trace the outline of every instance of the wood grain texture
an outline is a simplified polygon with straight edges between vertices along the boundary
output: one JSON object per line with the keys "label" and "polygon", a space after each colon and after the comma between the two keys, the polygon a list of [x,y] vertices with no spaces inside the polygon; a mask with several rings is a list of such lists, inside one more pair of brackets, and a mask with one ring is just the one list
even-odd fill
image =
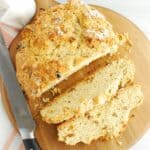
{"label": "wood grain texture", "polygon": [[[109,141],[102,141],[98,140],[94,141],[89,145],[81,144],[82,143],[75,145],[77,146],[68,146],[61,142],[57,142],[57,136],[56,127],[53,125],[49,125],[43,122],[38,119],[36,121],[37,125],[36,130],[36,136],[38,141],[40,145],[43,150],[82,150],[100,150],[98,149],[107,150],[120,150],[127,149],[139,139],[144,133],[148,128],[150,124],[150,120],[149,116],[150,112],[150,94],[149,90],[150,86],[150,77],[149,79],[150,71],[150,58],[149,60],[150,52],[150,44],[149,42],[140,30],[132,23],[128,20],[122,16],[108,9],[102,7],[94,6],[95,7],[102,12],[111,23],[113,26],[115,31],[122,33],[126,32],[129,33],[129,36],[133,44],[132,52],[130,56],[133,60],[136,66],[136,81],[142,85],[145,99],[143,105],[140,107],[135,111],[134,110],[135,117],[134,117],[130,120],[126,130],[125,131],[118,139]],[[11,45],[10,49],[10,53],[14,63],[15,61],[15,49],[17,42],[19,38],[19,34]],[[7,101],[7,97],[5,92],[3,89],[3,100],[5,100],[5,104],[10,117],[13,118],[13,117],[10,112]],[[45,8],[49,2],[45,0],[47,2],[45,3],[39,3],[39,7],[43,7]],[[122,145],[121,146],[115,141],[121,141]],[[38,13],[38,8],[37,11]]]}

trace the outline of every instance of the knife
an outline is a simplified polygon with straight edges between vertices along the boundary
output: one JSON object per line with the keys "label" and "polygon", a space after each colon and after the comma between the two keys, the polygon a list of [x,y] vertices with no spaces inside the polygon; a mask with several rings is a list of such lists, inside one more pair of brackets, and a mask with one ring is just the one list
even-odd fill
{"label": "knife", "polygon": [[0,32],[0,77],[1,75],[7,92],[9,102],[15,119],[17,124],[18,129],[24,144],[26,150],[40,150],[40,148],[35,138],[34,133],[35,127],[35,123],[30,112],[25,98],[23,93],[17,80],[15,71],[12,63],[10,57],[9,52],[5,44],[1,31]]}

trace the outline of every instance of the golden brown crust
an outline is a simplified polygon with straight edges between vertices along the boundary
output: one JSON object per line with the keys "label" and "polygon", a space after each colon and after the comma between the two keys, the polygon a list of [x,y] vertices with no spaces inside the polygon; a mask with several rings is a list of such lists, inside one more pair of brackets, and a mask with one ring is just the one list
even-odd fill
{"label": "golden brown crust", "polygon": [[19,41],[16,57],[16,61],[17,77],[23,88],[29,97],[33,97],[40,96],[44,92],[52,87],[70,75],[99,57],[116,52],[118,48],[121,44],[127,40],[127,37],[124,35],[118,35],[114,33],[111,24],[99,13],[95,9],[83,4],[75,5],[72,2],[67,4],[55,6],[48,9],[40,12],[33,22],[28,25],[22,30],[21,34],[20,43]]}

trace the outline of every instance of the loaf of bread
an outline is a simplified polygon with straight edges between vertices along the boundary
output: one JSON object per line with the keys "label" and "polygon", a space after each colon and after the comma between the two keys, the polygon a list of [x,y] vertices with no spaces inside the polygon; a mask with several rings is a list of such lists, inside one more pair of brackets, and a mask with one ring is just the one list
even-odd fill
{"label": "loaf of bread", "polygon": [[16,57],[16,65],[17,77],[23,89],[29,97],[40,97],[42,93],[53,87],[61,81],[65,79],[72,74],[83,67],[91,62],[96,59],[104,56],[108,54],[112,54],[116,52],[119,46],[128,40],[128,36],[118,34],[113,32],[112,26],[105,18],[103,15],[93,8],[85,4],[79,3],[81,2],[72,1],[71,2],[51,7],[46,10],[41,10],[35,19],[21,31],[19,44],[16,49],[17,52]]}
{"label": "loaf of bread", "polygon": [[114,96],[120,86],[124,86],[126,83],[134,81],[133,80],[135,71],[133,63],[132,63],[128,60],[124,59],[121,59],[114,61],[107,65],[106,67],[100,68],[93,74],[88,77],[83,81],[82,81],[64,93],[50,101],[40,112],[41,112],[42,119],[48,123],[59,123],[63,121],[67,120],[75,116],[77,116],[83,114],[94,107],[94,105],[103,105],[105,102],[110,100],[112,96]]}
{"label": "loaf of bread", "polygon": [[104,139],[110,139],[114,137],[117,137],[123,130],[125,126],[126,126],[129,119],[129,115],[132,110],[141,104],[143,99],[143,95],[141,91],[141,87],[138,85],[132,85],[134,86],[129,86],[122,89],[118,92],[116,97],[115,97],[109,102],[104,105],[100,106],[102,105],[97,106],[92,110],[88,112],[83,116],[77,117],[65,122],[58,126],[58,136],[59,141],[62,141],[69,145],[74,145],[80,142],[86,143],[87,144],[91,143],[91,141],[99,138]]}

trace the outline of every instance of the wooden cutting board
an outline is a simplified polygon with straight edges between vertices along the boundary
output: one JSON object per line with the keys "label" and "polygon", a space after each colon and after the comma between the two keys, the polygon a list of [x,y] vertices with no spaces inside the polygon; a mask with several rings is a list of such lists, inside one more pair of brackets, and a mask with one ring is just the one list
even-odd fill
{"label": "wooden cutting board", "polygon": [[[133,60],[136,66],[136,81],[142,85],[145,99],[144,100],[144,104],[140,107],[134,111],[135,116],[130,120],[126,130],[117,140],[106,141],[102,141],[98,140],[94,141],[89,145],[81,144],[81,143],[74,146],[68,146],[61,142],[57,142],[57,136],[56,127],[53,125],[49,125],[37,119],[36,121],[37,125],[36,130],[36,137],[42,150],[101,150],[120,150],[127,149],[141,138],[146,131],[150,126],[150,116],[149,118],[150,110],[150,91],[149,93],[150,85],[150,58],[149,60],[150,54],[150,42],[145,36],[134,24],[124,17],[117,13],[109,9],[104,8],[99,6],[94,6],[105,15],[107,19],[113,26],[115,31],[122,33],[127,32],[133,44],[132,52],[130,56]],[[15,127],[16,127],[9,105],[7,101],[7,96],[4,87],[1,82],[1,87],[2,97],[4,101],[5,106],[9,116]],[[56,4],[50,0],[37,0],[37,9],[36,14],[38,14],[39,8],[47,8],[51,4]],[[17,42],[19,38],[19,33],[13,42],[10,47],[10,51],[13,61],[15,57],[15,49]],[[118,141],[122,142],[122,146],[118,144]]]}

